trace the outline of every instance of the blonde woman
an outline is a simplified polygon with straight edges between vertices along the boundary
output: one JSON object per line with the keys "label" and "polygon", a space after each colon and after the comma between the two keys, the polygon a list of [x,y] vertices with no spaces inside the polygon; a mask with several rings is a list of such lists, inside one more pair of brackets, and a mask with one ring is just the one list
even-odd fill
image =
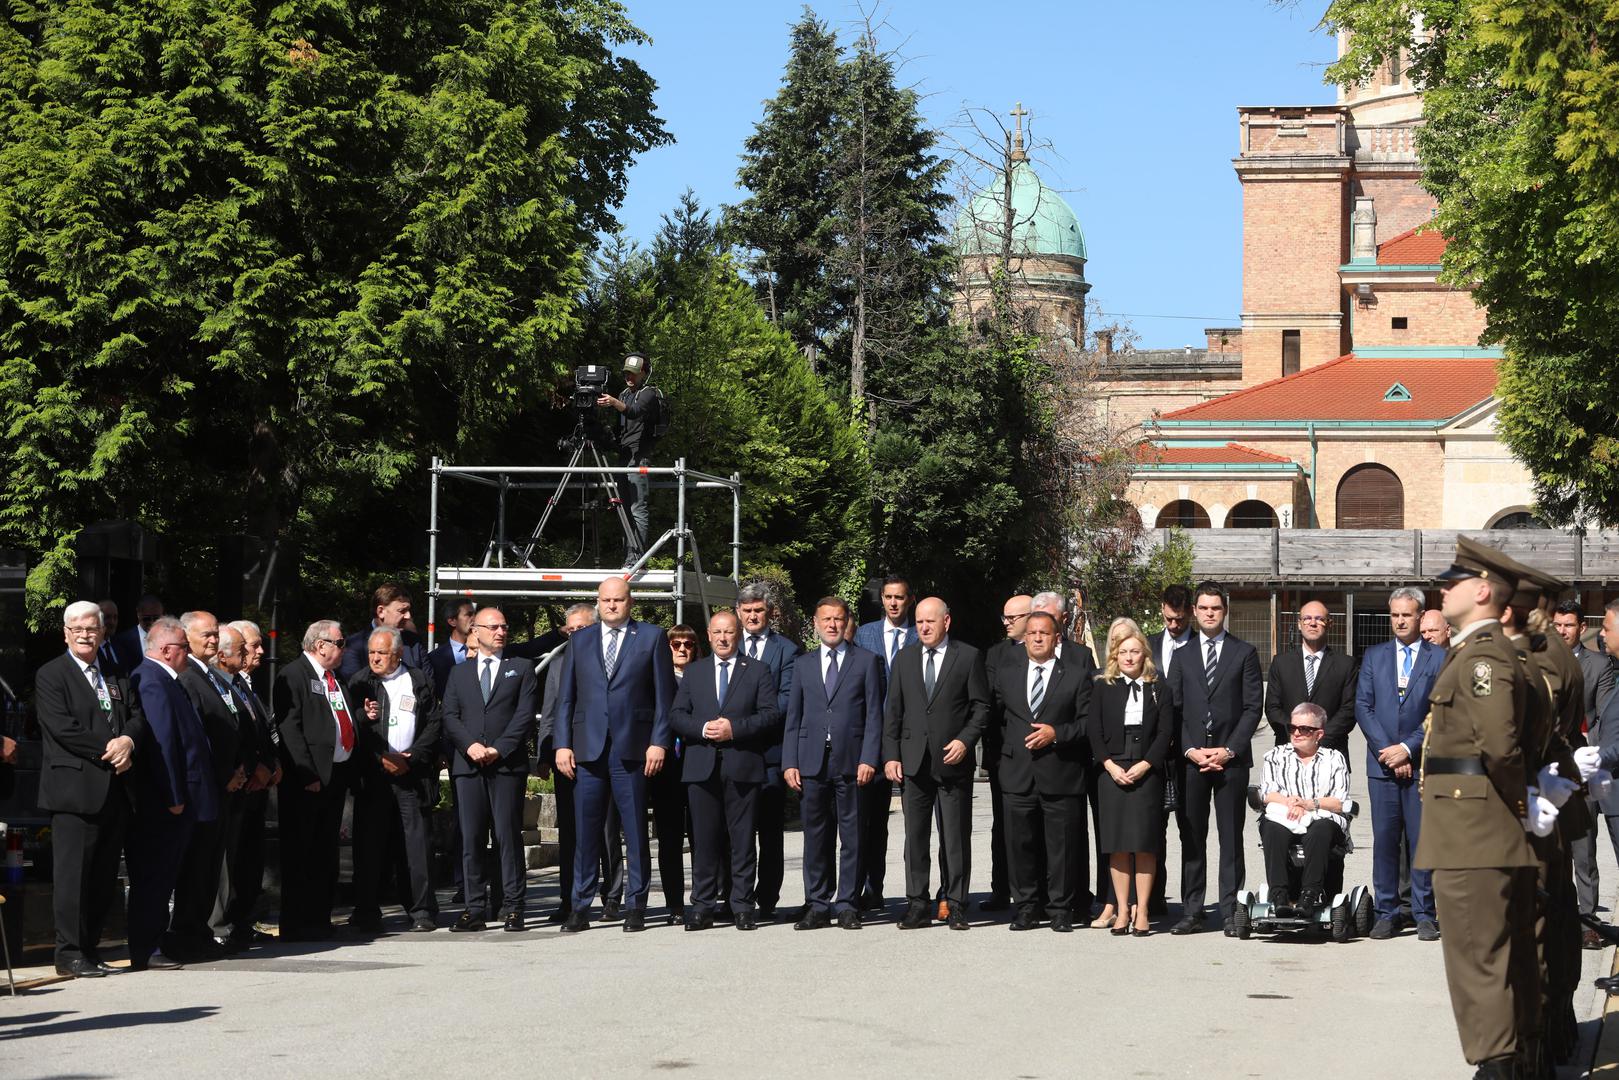
{"label": "blonde woman", "polygon": [[1171,734],[1171,716],[1167,697],[1162,691],[1144,634],[1133,620],[1120,618],[1110,626],[1105,666],[1094,687],[1090,703],[1089,734],[1094,755],[1105,773],[1100,782],[1097,829],[1102,847],[1108,851],[1115,917],[1110,927],[1114,935],[1147,936],[1149,929],[1145,901],[1131,907],[1128,896],[1150,897],[1157,868],[1156,852],[1166,831],[1163,784],[1165,759]]}

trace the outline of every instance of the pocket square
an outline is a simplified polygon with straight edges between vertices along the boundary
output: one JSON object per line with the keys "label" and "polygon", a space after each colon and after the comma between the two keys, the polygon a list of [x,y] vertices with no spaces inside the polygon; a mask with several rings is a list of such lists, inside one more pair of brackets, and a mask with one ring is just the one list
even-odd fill
{"label": "pocket square", "polygon": [[510,669],[504,672],[504,677],[509,678],[513,677],[518,673],[514,670],[510,670]]}

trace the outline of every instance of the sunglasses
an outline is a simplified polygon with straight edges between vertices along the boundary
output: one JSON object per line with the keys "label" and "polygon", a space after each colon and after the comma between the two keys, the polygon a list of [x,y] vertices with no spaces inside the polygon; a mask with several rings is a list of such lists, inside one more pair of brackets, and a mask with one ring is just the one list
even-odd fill
{"label": "sunglasses", "polygon": [[1323,728],[1314,726],[1294,725],[1289,725],[1288,729],[1290,734],[1295,736],[1300,735],[1319,735],[1323,733]]}

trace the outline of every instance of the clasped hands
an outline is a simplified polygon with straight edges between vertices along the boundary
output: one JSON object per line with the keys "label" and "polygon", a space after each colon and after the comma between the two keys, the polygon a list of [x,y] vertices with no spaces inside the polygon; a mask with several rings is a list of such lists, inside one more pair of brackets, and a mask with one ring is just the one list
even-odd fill
{"label": "clasped hands", "polygon": [[1151,770],[1151,763],[1144,760],[1137,762],[1128,769],[1123,768],[1111,760],[1107,760],[1105,766],[1111,778],[1121,787],[1129,787],[1138,783]]}
{"label": "clasped hands", "polygon": [[1208,748],[1191,748],[1186,750],[1184,756],[1204,773],[1224,771],[1224,765],[1234,757],[1223,747],[1210,747]]}
{"label": "clasped hands", "polygon": [[1389,771],[1393,778],[1400,780],[1410,779],[1413,773],[1410,749],[1402,743],[1396,743],[1378,750],[1377,759]]}

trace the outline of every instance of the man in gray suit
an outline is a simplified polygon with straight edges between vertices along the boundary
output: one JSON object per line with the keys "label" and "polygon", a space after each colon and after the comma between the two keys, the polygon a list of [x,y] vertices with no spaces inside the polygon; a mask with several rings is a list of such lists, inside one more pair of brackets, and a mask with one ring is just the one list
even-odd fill
{"label": "man in gray suit", "polygon": [[[1584,611],[1579,601],[1570,599],[1560,602],[1553,611],[1553,627],[1577,658],[1584,678],[1584,712],[1588,745],[1601,745],[1601,713],[1614,688],[1615,668],[1612,657],[1585,647],[1580,637],[1584,629]],[[1595,914],[1599,889],[1599,880],[1596,860],[1597,822],[1600,816],[1596,799],[1588,798],[1591,823],[1590,831],[1573,839],[1572,850],[1579,908],[1581,915]],[[1602,948],[1604,943],[1596,931],[1586,928],[1582,937],[1582,947],[1593,950]]]}

